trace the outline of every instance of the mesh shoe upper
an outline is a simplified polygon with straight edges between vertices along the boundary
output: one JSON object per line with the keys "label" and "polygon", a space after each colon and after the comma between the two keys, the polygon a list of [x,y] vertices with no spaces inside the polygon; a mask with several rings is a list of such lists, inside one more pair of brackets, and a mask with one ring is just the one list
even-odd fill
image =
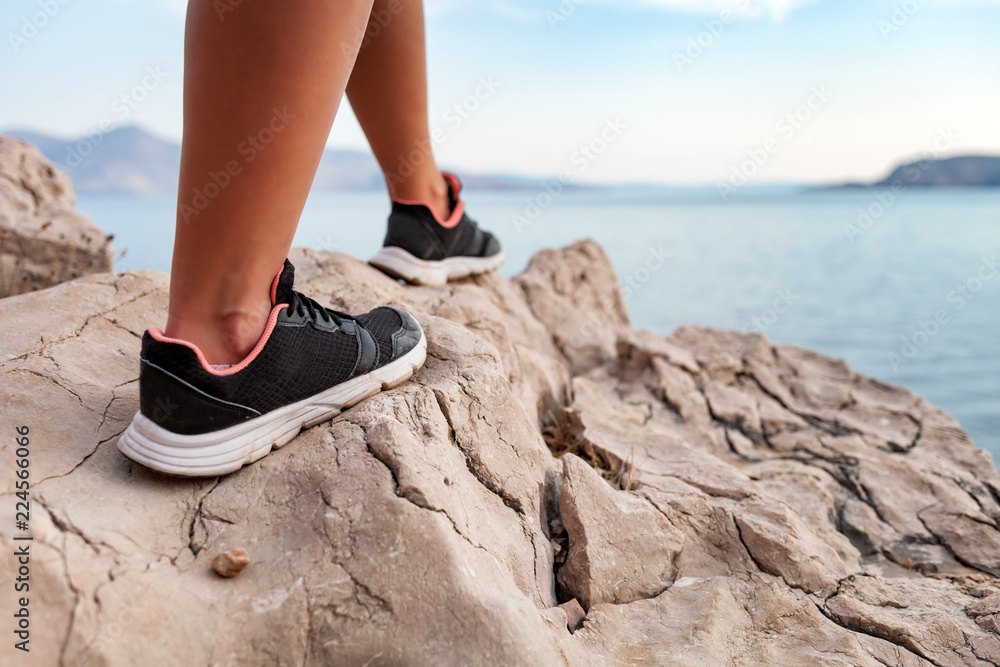
{"label": "mesh shoe upper", "polygon": [[387,307],[379,307],[368,313],[361,315],[356,318],[359,323],[372,334],[377,344],[380,358],[387,351],[392,355],[393,345],[393,335],[403,327],[403,319],[398,310]]}
{"label": "mesh shoe upper", "polygon": [[428,206],[422,203],[393,201],[388,223],[388,229],[383,245],[400,247],[419,259],[437,261],[457,256],[474,257],[490,257],[501,252],[501,245],[492,234],[481,229],[464,211],[464,204],[460,197],[461,183],[453,174],[444,173],[448,185],[451,208],[460,218],[457,224],[450,227],[443,225]]}
{"label": "mesh shoe upper", "polygon": [[409,314],[397,309],[382,307],[356,318],[323,307],[292,289],[295,268],[287,260],[272,289],[272,312],[269,326],[255,352],[233,369],[219,372],[207,365],[197,348],[185,342],[167,339],[157,330],[146,331],[142,343],[140,382],[140,408],[142,413],[168,430],[186,434],[217,430],[307,398],[391,362],[412,350],[420,340],[420,328]]}

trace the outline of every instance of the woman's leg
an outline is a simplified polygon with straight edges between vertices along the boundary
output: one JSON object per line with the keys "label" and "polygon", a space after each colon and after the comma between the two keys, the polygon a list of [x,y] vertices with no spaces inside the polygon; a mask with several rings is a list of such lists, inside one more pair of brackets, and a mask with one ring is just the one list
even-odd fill
{"label": "woman's leg", "polygon": [[441,219],[446,219],[450,211],[447,186],[434,160],[429,133],[423,0],[375,0],[369,26],[347,88],[348,98],[386,178],[391,199],[428,202]]}
{"label": "woman's leg", "polygon": [[236,363],[248,354],[262,334],[270,310],[269,287],[286,256],[335,115],[346,86],[373,0],[243,0],[240,4],[205,0],[190,0],[185,39],[184,122],[177,221],[166,336],[192,341],[212,364]]}

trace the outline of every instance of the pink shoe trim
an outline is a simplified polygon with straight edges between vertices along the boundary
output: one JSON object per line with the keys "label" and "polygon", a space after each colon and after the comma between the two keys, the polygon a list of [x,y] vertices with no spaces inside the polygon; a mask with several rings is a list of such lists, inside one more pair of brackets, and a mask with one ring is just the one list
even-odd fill
{"label": "pink shoe trim", "polygon": [[222,377],[232,375],[246,368],[258,355],[266,344],[275,326],[280,311],[288,306],[288,304],[280,304],[275,306],[271,312],[264,331],[256,345],[249,355],[240,362],[224,370],[216,370],[207,361],[200,349],[192,343],[183,340],[166,337],[158,327],[151,327],[148,331],[155,340],[162,342],[182,345],[194,351],[198,359],[205,371],[213,375]]}
{"label": "pink shoe trim", "polygon": [[459,178],[454,173],[448,172],[441,172],[443,177],[453,193],[454,193],[456,200],[461,199],[460,194],[463,186]]}
{"label": "pink shoe trim", "polygon": [[284,265],[274,277],[270,290],[270,299],[272,304],[274,304],[276,300],[276,290],[282,273],[284,269]]}
{"label": "pink shoe trim", "polygon": [[459,196],[462,186],[457,176],[449,172],[442,172],[443,177],[450,187],[456,198],[457,202],[449,217],[445,220],[441,219],[433,208],[427,203],[422,201],[397,199],[396,202],[406,205],[417,205],[426,207],[431,213],[434,218],[442,227],[449,228],[453,228],[461,221],[464,210],[464,202]]}

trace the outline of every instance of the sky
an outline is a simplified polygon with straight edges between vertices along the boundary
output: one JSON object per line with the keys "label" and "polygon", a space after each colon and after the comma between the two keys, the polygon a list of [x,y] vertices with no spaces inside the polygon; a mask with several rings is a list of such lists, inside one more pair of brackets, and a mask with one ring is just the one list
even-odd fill
{"label": "sky", "polygon": [[[901,161],[928,156],[1000,153],[1000,0],[426,0],[431,124],[441,139],[435,148],[439,163],[462,172],[551,176],[569,169],[580,182],[715,184],[745,177],[758,184],[878,179]],[[67,138],[94,131],[103,121],[139,125],[165,138],[180,140],[185,0],[5,0],[0,16],[0,129],[29,129]],[[328,142],[331,147],[366,149],[365,138],[345,103]]]}

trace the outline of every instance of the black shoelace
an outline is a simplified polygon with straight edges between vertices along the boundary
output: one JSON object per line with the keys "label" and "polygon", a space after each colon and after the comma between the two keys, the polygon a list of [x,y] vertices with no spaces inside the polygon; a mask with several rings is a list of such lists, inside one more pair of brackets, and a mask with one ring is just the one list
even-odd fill
{"label": "black shoelace", "polygon": [[346,320],[353,320],[354,318],[347,314],[324,307],[314,300],[298,292],[293,290],[293,302],[292,309],[297,315],[302,316],[308,315],[311,320],[315,322],[321,321],[327,323],[332,322],[339,326]]}

